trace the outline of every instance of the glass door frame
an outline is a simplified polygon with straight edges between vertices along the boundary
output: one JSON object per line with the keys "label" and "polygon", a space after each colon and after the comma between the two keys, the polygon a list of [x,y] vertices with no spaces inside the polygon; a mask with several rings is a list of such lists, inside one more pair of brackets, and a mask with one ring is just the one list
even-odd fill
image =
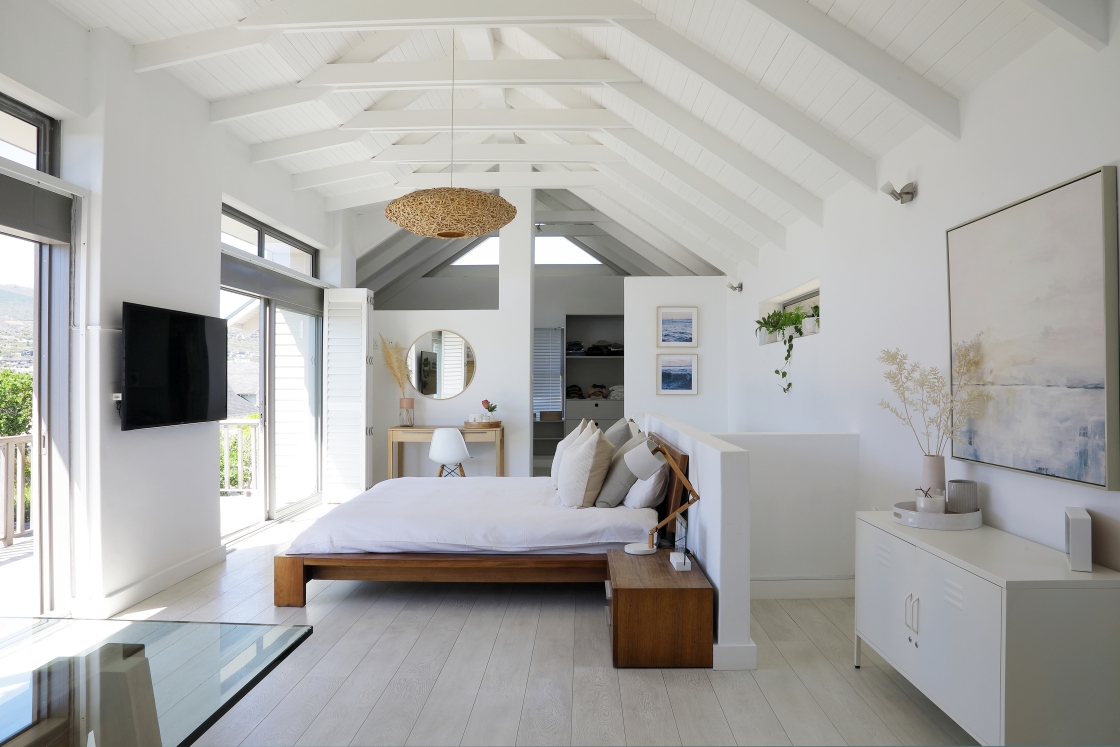
{"label": "glass door frame", "polygon": [[280,302],[273,299],[262,299],[267,306],[267,366],[261,366],[267,373],[266,401],[262,411],[268,424],[274,423],[275,413],[274,389],[275,385],[275,333],[277,309],[283,309],[308,316],[313,320],[316,362],[314,369],[315,434],[316,488],[314,493],[296,502],[283,506],[278,506],[276,484],[275,441],[275,429],[266,425],[265,432],[267,458],[267,476],[268,520],[279,520],[303,511],[322,502],[322,458],[323,426],[322,403],[323,368],[323,314],[297,305]]}

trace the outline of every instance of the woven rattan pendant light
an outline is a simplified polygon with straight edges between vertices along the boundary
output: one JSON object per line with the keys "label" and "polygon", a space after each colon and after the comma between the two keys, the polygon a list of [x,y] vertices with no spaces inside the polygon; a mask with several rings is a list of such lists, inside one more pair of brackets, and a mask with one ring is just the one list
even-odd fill
{"label": "woven rattan pendant light", "polygon": [[454,187],[454,128],[455,48],[454,31],[452,31],[451,142],[450,186],[416,191],[391,201],[384,210],[386,218],[402,228],[421,236],[446,239],[473,238],[495,231],[509,223],[516,215],[516,208],[500,196],[479,190]]}

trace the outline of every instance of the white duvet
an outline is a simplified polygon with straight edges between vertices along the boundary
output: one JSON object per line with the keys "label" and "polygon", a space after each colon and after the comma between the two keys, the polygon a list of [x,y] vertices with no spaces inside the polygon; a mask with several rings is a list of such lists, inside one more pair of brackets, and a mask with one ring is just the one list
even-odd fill
{"label": "white duvet", "polygon": [[547,554],[601,552],[644,540],[657,521],[655,509],[607,508],[569,509],[560,505],[549,477],[527,478],[495,477],[447,478],[403,478],[386,480],[321,517],[296,538],[287,552],[297,554],[412,552],[530,553]]}

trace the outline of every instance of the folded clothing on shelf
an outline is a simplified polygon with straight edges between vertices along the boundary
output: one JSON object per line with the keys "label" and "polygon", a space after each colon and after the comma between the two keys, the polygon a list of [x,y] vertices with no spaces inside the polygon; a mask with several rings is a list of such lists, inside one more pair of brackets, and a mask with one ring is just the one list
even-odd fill
{"label": "folded clothing on shelf", "polygon": [[624,400],[624,385],[615,385],[610,388],[608,399],[619,401]]}
{"label": "folded clothing on shelf", "polygon": [[584,395],[581,386],[574,384],[569,384],[566,389],[566,399],[584,399]]}
{"label": "folded clothing on shelf", "polygon": [[570,356],[573,355],[586,355],[585,350],[582,342],[577,340],[569,341],[566,346],[566,354]]}
{"label": "folded clothing on shelf", "polygon": [[624,352],[623,344],[604,340],[600,340],[587,348],[586,353],[589,356],[622,356]]}
{"label": "folded clothing on shelf", "polygon": [[592,384],[589,388],[587,399],[607,399],[609,392],[606,385]]}

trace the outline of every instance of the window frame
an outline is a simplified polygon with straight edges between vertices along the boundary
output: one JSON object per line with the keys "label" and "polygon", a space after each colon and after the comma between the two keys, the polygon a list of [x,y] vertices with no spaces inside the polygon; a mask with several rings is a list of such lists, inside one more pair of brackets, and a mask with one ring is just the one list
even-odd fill
{"label": "window frame", "polygon": [[[221,212],[222,214],[256,229],[258,233],[257,246],[257,257],[265,260],[265,252],[266,236],[282,242],[289,245],[293,248],[310,255],[312,271],[310,277],[318,281],[320,271],[319,250],[259,220],[223,203]],[[299,274],[303,274],[292,268],[287,268]]]}
{"label": "window frame", "polygon": [[59,121],[7,95],[0,93],[0,111],[28,123],[37,128],[37,161],[36,170],[44,172],[56,177],[60,177],[60,133],[61,129]]}

